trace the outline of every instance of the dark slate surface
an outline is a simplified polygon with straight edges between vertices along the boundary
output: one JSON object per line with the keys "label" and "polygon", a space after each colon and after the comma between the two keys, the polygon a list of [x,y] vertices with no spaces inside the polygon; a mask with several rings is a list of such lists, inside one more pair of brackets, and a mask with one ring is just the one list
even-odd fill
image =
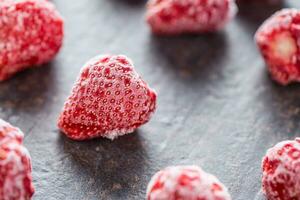
{"label": "dark slate surface", "polygon": [[[282,87],[271,81],[253,42],[253,35],[259,24],[269,15],[282,7],[300,7],[300,3],[294,0],[287,1],[285,5],[271,6],[242,6],[241,11],[235,20],[226,27],[225,31],[213,35],[173,37],[169,38],[152,36],[143,20],[145,0],[90,0],[86,1],[56,0],[57,7],[66,18],[66,37],[64,48],[55,60],[42,68],[27,71],[18,75],[11,80],[0,84],[0,117],[21,128],[26,133],[25,144],[32,155],[34,184],[36,188],[35,200],[86,200],[103,199],[107,200],[122,199],[139,200],[144,199],[147,184],[151,176],[158,170],[169,165],[186,164],[196,164],[202,166],[205,170],[218,176],[229,188],[234,200],[263,200],[260,190],[260,165],[261,159],[267,149],[279,141],[299,136],[300,121],[300,86],[296,84],[288,87]],[[78,73],[85,61],[91,57],[102,53],[117,53],[126,54],[134,60],[137,70],[159,94],[158,109],[151,122],[141,128],[137,132],[114,141],[103,139],[84,142],[74,142],[60,134],[56,126],[56,119]]]}

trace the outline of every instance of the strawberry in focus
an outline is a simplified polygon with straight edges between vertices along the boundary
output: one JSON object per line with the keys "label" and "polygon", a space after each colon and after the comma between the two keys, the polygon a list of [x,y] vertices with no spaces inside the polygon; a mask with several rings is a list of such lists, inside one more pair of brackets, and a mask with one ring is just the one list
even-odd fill
{"label": "strawberry in focus", "polygon": [[32,177],[31,173],[32,169],[31,164],[31,159],[29,154],[26,148],[22,144],[24,135],[19,129],[14,127],[8,123],[0,119],[0,200],[28,200],[32,197],[34,192],[34,188],[32,184]]}
{"label": "strawberry in focus", "polygon": [[296,138],[295,140],[291,141],[284,141],[279,143],[267,151],[267,152],[263,159],[262,164],[262,169],[263,173],[262,178],[262,185],[263,191],[266,196],[268,200],[300,200],[300,138]]}
{"label": "strawberry in focus", "polygon": [[258,30],[255,35],[255,39],[258,46],[272,76],[274,80],[283,85],[288,84],[292,82],[300,82],[300,68],[299,57],[300,55],[298,42],[300,34],[300,12],[295,9],[284,9],[277,12],[263,23],[263,24]]}
{"label": "strawberry in focus", "polygon": [[34,66],[38,66],[51,61],[58,52],[62,44],[63,38],[63,20],[52,3],[46,0],[1,0],[0,3],[0,75],[0,82],[8,79],[18,72]]}
{"label": "strawberry in focus", "polygon": [[214,176],[205,172],[197,166],[172,166],[158,172],[153,176],[148,186],[147,191],[146,199],[149,200],[232,200],[228,192],[226,187]]}
{"label": "strawberry in focus", "polygon": [[236,5],[234,0],[165,0],[150,0],[147,5],[146,19],[151,28],[153,33],[157,34],[168,35],[172,35],[188,33],[197,34],[195,33],[213,32],[217,31],[223,28],[235,15],[237,10]]}
{"label": "strawberry in focus", "polygon": [[104,55],[91,59],[82,69],[79,77],[74,86],[70,96],[66,102],[58,121],[59,128],[69,137],[75,140],[81,140],[90,139],[98,137],[105,137],[111,139],[132,132],[140,126],[146,123],[154,112],[156,107],[156,94],[141,78],[134,69],[133,64],[127,57],[120,55],[118,56]]}

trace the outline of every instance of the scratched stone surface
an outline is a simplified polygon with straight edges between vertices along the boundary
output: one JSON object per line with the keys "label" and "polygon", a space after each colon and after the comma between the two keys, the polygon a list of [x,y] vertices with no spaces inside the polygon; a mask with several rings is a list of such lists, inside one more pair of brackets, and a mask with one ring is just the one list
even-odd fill
{"label": "scratched stone surface", "polygon": [[[95,200],[99,199],[110,200],[139,200],[144,199],[147,183],[156,171],[169,165],[190,164],[200,165],[205,170],[216,175],[223,183],[227,185],[234,200],[264,200],[260,187],[260,169],[261,159],[267,149],[279,141],[300,136],[300,84],[294,84],[284,88],[270,80],[264,64],[253,41],[253,34],[264,19],[277,10],[284,7],[293,7],[300,8],[300,2],[293,0],[289,0],[282,4],[270,6],[264,4],[252,5],[240,4],[240,11],[236,18],[222,31],[216,34],[196,36],[162,37],[153,36],[144,22],[145,0],[91,0],[85,1],[63,0],[54,0],[57,7],[64,17],[66,24],[66,35],[63,49],[54,61],[40,68],[24,71],[10,80],[0,84],[0,117],[21,128],[25,134],[25,144],[31,154],[33,161],[33,176],[36,189],[34,200]],[[68,139],[60,133],[56,126],[57,117],[82,65],[90,58],[96,55],[105,53],[126,54],[134,60],[136,69],[143,77],[158,93],[158,109],[151,121],[133,134],[119,138],[113,142],[105,139],[99,139],[83,142],[75,142]]]}

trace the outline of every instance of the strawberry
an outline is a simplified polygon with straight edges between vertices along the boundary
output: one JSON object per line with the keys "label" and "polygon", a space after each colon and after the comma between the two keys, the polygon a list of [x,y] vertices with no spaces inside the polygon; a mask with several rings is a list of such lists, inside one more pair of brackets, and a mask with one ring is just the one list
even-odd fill
{"label": "strawberry", "polygon": [[299,46],[298,42],[300,34],[300,12],[295,9],[284,9],[277,12],[263,23],[263,24],[258,30],[255,35],[255,39],[261,53],[264,58],[270,72],[274,80],[281,84],[285,85],[292,82],[300,81]]}
{"label": "strawberry", "polygon": [[31,159],[29,154],[26,148],[22,144],[24,135],[19,129],[14,127],[8,123],[0,119],[0,200],[30,200],[34,192],[34,188],[32,184],[31,167]]}
{"label": "strawberry", "polygon": [[236,5],[234,0],[167,0],[150,0],[147,5],[146,19],[152,30],[156,34],[161,34],[170,35],[188,33],[194,33],[213,32],[223,28],[227,22],[231,20],[236,13]]}
{"label": "strawberry", "polygon": [[0,81],[6,80],[18,72],[30,67],[40,65],[48,62],[53,59],[61,47],[63,38],[63,20],[52,3],[46,0],[0,0],[0,70]]}
{"label": "strawberry", "polygon": [[289,141],[284,141],[279,143],[267,151],[267,152],[263,159],[262,164],[262,172],[263,170],[262,183],[263,191],[266,196],[268,200],[299,200],[300,198],[300,142],[300,138],[296,138],[295,140]]}
{"label": "strawberry", "polygon": [[203,171],[200,167],[196,166],[172,166],[158,172],[153,176],[148,186],[147,190],[146,199],[149,200],[230,200],[231,198],[226,187],[214,176]]}
{"label": "strawberry", "polygon": [[125,56],[104,55],[98,56],[88,61],[82,69],[79,77],[74,86],[70,96],[66,102],[58,121],[59,128],[69,137],[75,140],[82,140],[100,137],[104,137],[112,139],[125,134],[133,132],[135,129],[144,124],[149,120],[156,107],[156,94],[141,78],[136,72],[131,61]]}

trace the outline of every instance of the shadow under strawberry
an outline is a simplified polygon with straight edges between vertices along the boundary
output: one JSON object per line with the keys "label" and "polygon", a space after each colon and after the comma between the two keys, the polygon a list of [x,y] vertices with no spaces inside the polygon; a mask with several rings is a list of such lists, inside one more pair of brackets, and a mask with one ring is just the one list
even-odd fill
{"label": "shadow under strawberry", "polygon": [[67,138],[61,133],[60,141],[64,146],[64,151],[66,155],[70,155],[70,157],[74,166],[69,167],[77,167],[78,173],[73,176],[78,176],[83,180],[81,184],[87,184],[90,189],[89,192],[96,194],[90,198],[105,199],[111,198],[118,199],[131,199],[131,197],[124,196],[124,194],[128,194],[132,195],[132,198],[138,196],[142,199],[146,190],[146,186],[149,180],[147,174],[145,174],[145,170],[150,162],[147,158],[147,153],[145,149],[145,142],[139,135],[138,132],[123,136],[112,141],[103,138],[79,142],[73,141]]}
{"label": "shadow under strawberry", "polygon": [[[261,99],[262,109],[264,109],[260,112],[266,113],[258,119],[265,124],[270,124],[271,128],[274,124],[277,130],[274,133],[275,138],[279,137],[283,139],[299,137],[299,133],[300,126],[299,122],[300,118],[300,83],[292,83],[286,86],[280,85],[271,79],[270,75],[265,71],[267,70],[262,70],[262,75],[255,84],[257,84],[257,88],[259,87],[258,85],[263,85],[261,95],[257,98]],[[273,142],[277,142],[275,139]]]}
{"label": "shadow under strawberry", "polygon": [[21,115],[21,113],[34,115],[37,114],[43,110],[47,110],[48,102],[51,101],[56,92],[57,87],[56,82],[56,71],[59,66],[54,62],[38,67],[26,70],[22,72],[17,74],[9,80],[0,83],[0,100],[1,108],[6,111],[8,111],[3,113],[9,113],[9,110],[13,110],[11,114],[16,114]]}
{"label": "shadow under strawberry", "polygon": [[137,7],[145,6],[147,1],[145,0],[107,0],[110,2],[114,4],[120,4],[128,6]]}
{"label": "shadow under strawberry", "polygon": [[167,36],[152,36],[150,43],[150,53],[152,58],[157,60],[161,63],[158,67],[163,67],[166,69],[166,73],[171,73],[176,76],[176,80],[184,82],[185,84],[199,86],[199,82],[204,85],[213,83],[212,76],[222,73],[222,63],[227,59],[227,39],[225,33],[214,33],[216,34],[193,35]]}

